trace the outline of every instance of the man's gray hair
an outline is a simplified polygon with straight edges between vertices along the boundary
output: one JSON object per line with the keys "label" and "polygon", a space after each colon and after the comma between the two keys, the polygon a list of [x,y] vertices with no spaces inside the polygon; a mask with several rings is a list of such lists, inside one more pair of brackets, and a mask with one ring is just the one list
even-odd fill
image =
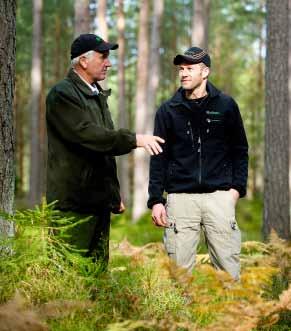
{"label": "man's gray hair", "polygon": [[71,66],[74,67],[79,63],[80,57],[85,57],[89,59],[90,58],[94,55],[95,51],[94,50],[90,50],[86,52],[87,53],[82,54],[77,57],[73,58],[71,61]]}

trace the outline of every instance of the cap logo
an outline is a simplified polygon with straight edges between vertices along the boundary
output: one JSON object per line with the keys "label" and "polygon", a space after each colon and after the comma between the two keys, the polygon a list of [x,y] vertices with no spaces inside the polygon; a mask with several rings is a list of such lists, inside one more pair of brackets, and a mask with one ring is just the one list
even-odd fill
{"label": "cap logo", "polygon": [[96,36],[96,39],[97,43],[101,43],[102,41],[102,39],[98,36]]}
{"label": "cap logo", "polygon": [[196,53],[189,51],[187,51],[183,54],[188,55],[189,55],[193,58],[199,60],[201,59],[206,55],[208,54],[204,51],[199,52],[201,53]]}

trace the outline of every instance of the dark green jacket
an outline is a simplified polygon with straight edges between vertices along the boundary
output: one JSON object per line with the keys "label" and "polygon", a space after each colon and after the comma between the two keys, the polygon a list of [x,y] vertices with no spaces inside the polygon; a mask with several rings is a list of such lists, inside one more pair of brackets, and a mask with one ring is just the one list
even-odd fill
{"label": "dark green jacket", "polygon": [[46,113],[48,140],[47,189],[47,202],[58,200],[57,209],[93,213],[99,209],[109,207],[113,209],[118,207],[120,202],[119,186],[116,169],[115,155],[120,155],[128,153],[136,147],[136,141],[135,134],[125,129],[114,130],[113,124],[107,103],[107,98],[110,93],[97,86],[100,91],[98,95],[87,86],[74,71],[70,70],[67,77],[51,89],[46,99]]}

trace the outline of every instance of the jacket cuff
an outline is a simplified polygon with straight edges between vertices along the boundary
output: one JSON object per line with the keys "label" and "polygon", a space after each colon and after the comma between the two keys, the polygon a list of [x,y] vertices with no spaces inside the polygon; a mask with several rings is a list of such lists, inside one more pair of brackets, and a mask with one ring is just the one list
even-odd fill
{"label": "jacket cuff", "polygon": [[162,203],[164,206],[166,203],[166,199],[162,197],[161,198],[157,198],[149,199],[147,205],[149,209],[153,209],[151,208],[156,204]]}
{"label": "jacket cuff", "polygon": [[243,187],[239,185],[232,185],[231,189],[232,188],[238,191],[239,193],[239,198],[241,198],[245,196],[246,194],[246,188]]}

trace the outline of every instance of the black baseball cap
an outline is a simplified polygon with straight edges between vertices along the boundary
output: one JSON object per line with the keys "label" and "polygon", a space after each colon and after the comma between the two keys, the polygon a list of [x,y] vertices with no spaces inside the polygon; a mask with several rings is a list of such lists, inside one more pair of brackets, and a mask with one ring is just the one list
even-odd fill
{"label": "black baseball cap", "polygon": [[180,54],[176,55],[173,61],[174,65],[178,65],[184,62],[191,64],[205,63],[204,64],[208,67],[212,66],[211,65],[211,61],[210,57],[207,52],[202,49],[198,47],[191,47],[184,52],[184,54]]}
{"label": "black baseball cap", "polygon": [[97,35],[93,34],[82,34],[74,40],[71,46],[71,59],[78,57],[80,55],[92,50],[99,52],[103,52],[111,50],[114,50],[118,48],[118,44],[114,43],[107,42]]}

